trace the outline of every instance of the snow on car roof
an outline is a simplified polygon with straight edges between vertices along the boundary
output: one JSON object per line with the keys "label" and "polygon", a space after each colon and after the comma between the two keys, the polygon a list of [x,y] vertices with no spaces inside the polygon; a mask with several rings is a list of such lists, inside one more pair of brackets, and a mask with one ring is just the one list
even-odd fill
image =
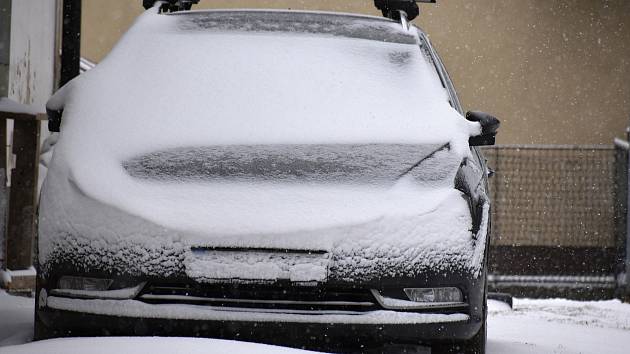
{"label": "snow on car roof", "polygon": [[404,30],[401,25],[390,20],[345,14],[305,12],[267,11],[195,11],[191,12],[178,12],[171,14],[178,18],[178,28],[188,31],[225,31],[266,32],[275,33],[282,32],[324,35],[407,44],[418,44],[418,38],[411,32]]}

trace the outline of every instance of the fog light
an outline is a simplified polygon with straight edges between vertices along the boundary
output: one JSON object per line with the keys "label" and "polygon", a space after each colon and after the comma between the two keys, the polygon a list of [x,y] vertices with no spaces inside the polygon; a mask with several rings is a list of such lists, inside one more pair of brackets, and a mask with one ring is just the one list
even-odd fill
{"label": "fog light", "polygon": [[463,302],[463,296],[461,292],[458,288],[454,287],[443,287],[441,288],[405,288],[404,291],[407,296],[411,301],[418,302],[435,302],[439,303],[448,302]]}
{"label": "fog light", "polygon": [[59,279],[58,284],[59,289],[75,290],[96,291],[103,291],[108,290],[113,281],[112,279],[89,278],[85,277],[64,276]]}

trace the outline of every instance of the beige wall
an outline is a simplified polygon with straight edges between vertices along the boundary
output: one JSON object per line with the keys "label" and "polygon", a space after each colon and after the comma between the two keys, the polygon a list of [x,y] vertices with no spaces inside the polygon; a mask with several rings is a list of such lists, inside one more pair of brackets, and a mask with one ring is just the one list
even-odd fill
{"label": "beige wall", "polygon": [[[438,5],[422,5],[424,12],[416,22],[428,32],[453,78],[465,108],[483,110],[496,114],[503,123],[498,143],[544,144],[611,143],[614,136],[623,136],[630,114],[630,0],[575,0],[571,1],[513,0],[504,1],[488,0],[438,0]],[[98,62],[111,48],[142,10],[140,0],[83,0],[82,52],[85,57]],[[266,0],[202,0],[198,8],[263,8],[317,9],[377,14],[370,0]]]}

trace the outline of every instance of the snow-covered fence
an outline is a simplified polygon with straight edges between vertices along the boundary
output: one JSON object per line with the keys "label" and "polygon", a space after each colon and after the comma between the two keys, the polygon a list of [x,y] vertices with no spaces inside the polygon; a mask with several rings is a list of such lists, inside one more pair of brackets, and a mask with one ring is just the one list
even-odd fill
{"label": "snow-covered fence", "polygon": [[484,152],[490,167],[495,170],[495,176],[489,180],[493,203],[493,226],[490,263],[491,287],[520,295],[535,296],[565,296],[603,298],[619,295],[625,255],[626,239],[627,151],[613,146],[504,145],[485,148]]}

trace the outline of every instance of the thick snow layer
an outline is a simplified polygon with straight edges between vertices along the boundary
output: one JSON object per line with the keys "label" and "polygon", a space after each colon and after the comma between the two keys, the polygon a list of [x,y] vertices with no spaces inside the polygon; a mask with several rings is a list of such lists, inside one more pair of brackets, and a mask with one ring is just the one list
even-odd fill
{"label": "thick snow layer", "polygon": [[[515,299],[513,310],[503,303],[489,300],[488,354],[536,354],[547,353],[570,354],[627,354],[627,343],[630,343],[630,327],[628,323],[630,316],[630,305],[622,303],[617,300],[593,302],[581,302],[558,299],[552,300],[535,300]],[[130,353],[226,353],[290,353],[294,350],[253,344],[207,339],[177,338],[100,338],[62,339],[37,342],[24,345],[17,345],[28,342],[32,337],[32,327],[34,299],[10,296],[0,290],[0,354],[38,353],[43,354],[71,354],[75,352],[83,354],[109,354],[113,352]]]}
{"label": "thick snow layer", "polygon": [[[263,233],[272,234],[362,223],[396,215],[411,215],[411,204],[415,205],[414,215],[419,215],[435,208],[449,193],[399,193],[396,188],[390,189],[355,186],[326,186],[310,189],[306,186],[240,185],[152,183],[130,176],[123,166],[124,162],[139,155],[181,147],[272,144],[448,144],[460,159],[468,153],[468,137],[479,132],[479,125],[465,120],[450,105],[433,66],[421,49],[416,32],[405,32],[415,38],[414,44],[329,36],[317,37],[311,33],[291,32],[204,31],[181,29],[182,16],[165,16],[148,12],[143,14],[107,58],[96,67],[73,81],[64,92],[65,106],[61,132],[49,170],[58,179],[45,183],[41,210],[50,209],[51,200],[66,195],[52,186],[70,180],[85,195],[166,228],[214,235]],[[398,25],[385,23],[394,30],[403,31]]]}
{"label": "thick snow layer", "polygon": [[455,198],[462,199],[459,192],[451,188],[418,188],[410,184],[401,184],[392,188],[356,185],[314,185],[267,183],[207,183],[203,184],[155,183],[143,183],[127,194],[126,205],[137,210],[155,210],[156,214],[140,214],[148,220],[166,227],[200,235],[208,239],[237,237],[245,234],[248,239],[254,234],[264,238],[274,238],[279,243],[278,247],[301,248],[308,247],[303,239],[297,240],[294,235],[292,244],[279,245],[288,237],[278,238],[278,234],[296,233],[363,224],[389,218],[421,216],[435,210],[448,199],[451,203]]}
{"label": "thick snow layer", "polygon": [[[258,211],[233,215],[223,209],[239,207],[228,200],[221,205],[222,196],[235,190],[216,188],[211,203],[216,203],[216,214],[208,213],[207,217],[215,222],[215,232],[197,233],[162,227],[103,205],[79,193],[65,180],[53,184],[65,198],[52,199],[40,212],[40,236],[40,255],[44,261],[49,258],[70,262],[78,267],[93,268],[135,275],[168,275],[185,273],[199,280],[216,276],[246,279],[267,279],[274,273],[298,280],[321,280],[325,270],[329,279],[373,280],[390,276],[414,276],[424,271],[474,271],[480,267],[473,262],[474,243],[470,233],[471,219],[467,203],[459,192],[453,189],[419,191],[407,190],[397,198],[387,198],[389,192],[371,188],[356,194],[355,203],[346,204],[340,197],[353,194],[342,194],[344,189],[295,187],[296,195],[286,194],[287,199],[305,198],[299,208],[288,208],[282,194],[292,188],[286,186],[268,190],[242,186],[252,193],[242,193],[249,205],[246,209]],[[271,269],[269,260],[280,256],[272,252],[262,255],[252,252],[250,257],[233,257],[235,253],[210,251],[215,247],[321,251],[312,257],[300,261],[299,256],[287,256],[286,262]],[[317,224],[322,214],[350,224],[332,227]],[[249,228],[251,232],[232,235],[220,232],[223,224],[227,230],[231,223],[239,224],[242,229]],[[280,233],[270,231],[287,225],[321,227]],[[173,227],[179,218],[188,218],[193,226],[196,222],[185,210],[173,209]],[[178,196],[174,193],[171,200],[165,200],[163,206],[166,210],[171,202],[176,203]],[[223,264],[226,271],[223,275],[217,274],[217,264]],[[357,202],[371,195],[373,202],[365,204]],[[190,192],[202,194],[205,187]],[[205,253],[193,249],[210,250]]]}
{"label": "thick snow layer", "polygon": [[[467,202],[452,185],[458,165],[469,154],[468,137],[479,132],[479,124],[466,121],[449,105],[445,91],[416,33],[384,20],[309,14],[309,21],[319,17],[347,23],[339,33],[351,34],[317,36],[292,22],[288,31],[234,29],[234,23],[210,30],[199,30],[216,22],[190,22],[188,17],[159,15],[148,12],[143,14],[103,63],[71,82],[50,104],[56,107],[65,100],[62,126],[43,189],[40,207],[40,260],[45,271],[53,261],[66,261],[81,269],[108,270],[135,275],[187,275],[199,280],[224,279],[286,279],[298,281],[349,280],[376,280],[380,277],[416,276],[425,270],[479,273],[483,242],[474,242],[470,232],[472,223]],[[239,157],[223,169],[193,168],[193,175],[231,172],[252,177],[246,180],[141,178],[128,162],[143,156],[157,157],[150,162],[160,164],[164,150],[204,153],[214,167],[217,153],[228,153]],[[191,252],[194,247],[257,248],[324,251],[325,256],[301,260],[293,257],[280,264],[274,264],[275,255],[202,255]],[[345,179],[328,178],[304,179],[304,172],[272,165],[278,162],[294,163],[294,159],[318,175],[333,165],[344,170]],[[265,178],[251,172],[252,154],[285,174],[293,172],[295,179]],[[353,35],[355,27],[373,22],[401,35],[387,34],[388,42]],[[180,168],[169,153],[164,169]],[[434,155],[428,153],[437,147],[446,147]],[[426,156],[435,156],[416,166]]]}
{"label": "thick snow layer", "polygon": [[110,354],[118,352],[126,354],[144,354],[148,353],[157,354],[222,354],[226,353],[235,354],[284,354],[315,353],[313,352],[261,344],[214,339],[192,338],[170,338],[150,337],[142,338],[108,337],[100,338],[71,338],[57,339],[35,342],[24,345],[9,347],[0,349],[0,353],[8,354]]}
{"label": "thick snow layer", "polygon": [[[62,135],[64,145],[91,147],[90,151],[75,151],[68,159],[80,158],[91,152],[108,153],[120,164],[120,158],[171,147],[180,147],[184,141],[191,146],[246,144],[315,143],[443,143],[451,141],[467,146],[464,140],[479,128],[478,124],[467,121],[451,108],[435,70],[417,44],[390,43],[367,40],[277,32],[272,34],[234,31],[184,31],[177,26],[184,16],[165,16],[146,12],[99,66],[74,80],[65,108]],[[173,99],[172,92],[180,95],[182,99]],[[63,135],[70,135],[75,139],[63,139]]]}

